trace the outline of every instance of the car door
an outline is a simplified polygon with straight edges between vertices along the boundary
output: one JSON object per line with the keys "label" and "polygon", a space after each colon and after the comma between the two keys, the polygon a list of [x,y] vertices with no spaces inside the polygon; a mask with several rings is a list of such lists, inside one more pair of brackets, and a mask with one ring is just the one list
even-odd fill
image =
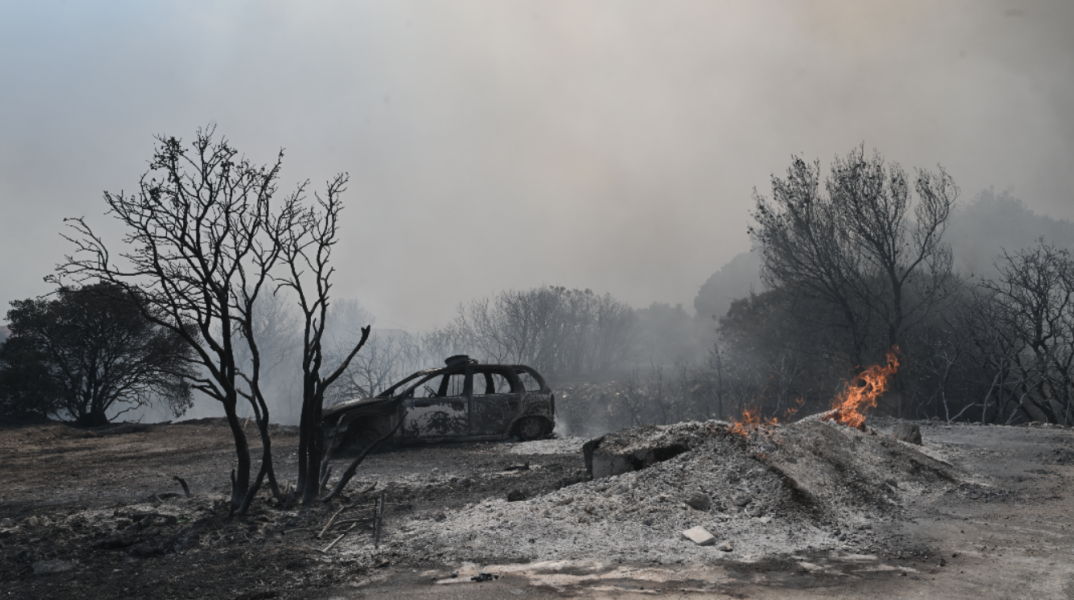
{"label": "car door", "polygon": [[461,370],[435,375],[425,378],[406,392],[407,396],[403,404],[405,409],[402,435],[405,440],[418,441],[424,439],[448,438],[466,436],[469,432],[470,377],[466,370]]}
{"label": "car door", "polygon": [[471,435],[479,436],[500,435],[505,433],[520,409],[522,390],[517,377],[511,370],[505,367],[479,365],[473,367],[470,429]]}

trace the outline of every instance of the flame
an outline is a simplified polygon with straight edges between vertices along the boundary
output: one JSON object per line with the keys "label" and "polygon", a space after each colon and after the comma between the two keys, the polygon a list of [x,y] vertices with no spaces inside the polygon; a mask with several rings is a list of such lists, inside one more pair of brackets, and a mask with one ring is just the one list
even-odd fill
{"label": "flame", "polygon": [[897,353],[899,347],[894,347],[886,356],[887,363],[868,367],[849,382],[845,384],[843,392],[833,401],[832,412],[822,417],[824,421],[834,420],[841,424],[863,430],[866,416],[864,411],[876,407],[878,399],[889,387],[892,376],[897,372],[899,365]]}
{"label": "flame", "polygon": [[785,419],[788,419],[795,414],[803,405],[805,401],[804,397],[800,397],[795,400],[795,407],[788,407],[785,411]]}
{"label": "flame", "polygon": [[749,436],[750,432],[762,426],[772,426],[777,424],[777,418],[764,419],[759,408],[744,408],[740,419],[731,421],[731,425],[730,432],[736,434],[744,436]]}

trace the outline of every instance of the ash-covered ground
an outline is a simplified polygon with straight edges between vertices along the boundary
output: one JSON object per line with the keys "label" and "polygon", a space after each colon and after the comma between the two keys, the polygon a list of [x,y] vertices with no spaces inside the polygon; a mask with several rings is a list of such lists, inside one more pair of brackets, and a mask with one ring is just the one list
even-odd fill
{"label": "ash-covered ground", "polygon": [[[580,437],[521,443],[460,444],[392,450],[371,456],[360,469],[346,501],[308,508],[275,506],[266,496],[247,517],[227,518],[224,506],[231,452],[226,427],[220,422],[108,428],[86,432],[58,425],[0,429],[1,452],[0,529],[0,584],[9,597],[273,598],[582,596],[624,598],[673,593],[694,597],[1073,597],[1074,518],[1069,509],[1074,460],[1074,434],[1062,428],[990,427],[920,423],[925,445],[906,444],[888,434],[896,422],[872,419],[867,432],[813,419],[738,435],[725,422],[690,423],[613,433],[600,442],[604,451],[629,453],[638,445],[674,446],[678,454],[638,471],[587,481]],[[372,524],[360,520],[382,491],[386,500],[380,545],[374,548]],[[278,463],[287,465],[295,433],[281,428],[275,439]],[[700,526],[715,536],[714,544],[702,546],[683,538],[682,531]],[[193,496],[186,498],[172,476],[188,480]],[[470,580],[484,570],[495,578],[481,583]],[[355,493],[376,483],[373,491],[359,498]]]}
{"label": "ash-covered ground", "polygon": [[[616,440],[630,436],[656,446],[688,447],[683,453],[645,469],[577,484],[512,503],[505,497],[493,497],[466,506],[432,527],[415,522],[403,526],[414,534],[390,538],[408,553],[450,556],[471,562],[573,559],[674,562],[715,561],[817,550],[873,552],[883,548],[871,526],[897,518],[908,497],[953,495],[970,485],[948,464],[890,436],[863,432],[841,425],[813,420],[787,426],[756,429],[747,437],[732,433],[726,422],[688,423],[623,432]],[[717,538],[717,549],[685,542],[680,532],[700,525]]]}

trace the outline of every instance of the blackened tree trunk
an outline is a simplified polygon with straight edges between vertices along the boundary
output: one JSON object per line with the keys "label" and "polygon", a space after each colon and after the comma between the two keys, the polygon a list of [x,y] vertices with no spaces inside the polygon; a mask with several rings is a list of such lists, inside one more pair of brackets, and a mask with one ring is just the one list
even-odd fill
{"label": "blackened tree trunk", "polygon": [[288,275],[279,279],[280,285],[294,289],[303,317],[303,396],[300,427],[298,478],[296,494],[304,504],[318,499],[321,487],[320,477],[324,455],[322,416],[325,393],[343,373],[369,337],[370,326],[362,328],[359,340],[327,375],[321,375],[325,359],[324,338],[333,270],[329,263],[332,249],[338,240],[338,216],[343,207],[340,198],[348,177],[341,173],[328,183],[325,197],[316,196],[316,206],[295,213],[287,227],[280,229],[281,235],[277,243],[282,248],[282,259],[288,268]]}

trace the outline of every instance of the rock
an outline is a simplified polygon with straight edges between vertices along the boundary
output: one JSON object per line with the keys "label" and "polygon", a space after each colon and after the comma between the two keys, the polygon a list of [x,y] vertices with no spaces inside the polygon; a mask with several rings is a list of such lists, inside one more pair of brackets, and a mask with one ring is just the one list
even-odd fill
{"label": "rock", "polygon": [[946,566],[947,563],[945,559],[941,557],[938,562],[938,566],[942,567]]}
{"label": "rock", "polygon": [[751,496],[742,494],[733,498],[733,504],[738,507],[743,508],[750,504],[752,500]]}
{"label": "rock", "polygon": [[712,545],[716,542],[714,536],[702,527],[698,526],[682,532],[682,536],[700,546],[707,546]]}
{"label": "rock", "polygon": [[385,557],[379,557],[374,563],[374,568],[383,568],[388,566],[392,563]]}
{"label": "rock", "polygon": [[693,494],[687,501],[686,504],[692,508],[701,511],[710,511],[712,504],[711,498],[706,494],[698,492]]}
{"label": "rock", "polygon": [[723,552],[732,552],[734,548],[730,542],[725,541],[718,546],[718,549]]}
{"label": "rock", "polygon": [[37,527],[40,523],[39,519],[35,515],[27,518],[22,522],[27,526],[30,527]]}
{"label": "rock", "polygon": [[442,512],[438,512],[434,517],[434,521],[437,522],[441,522],[447,519],[446,515]]}
{"label": "rock", "polygon": [[526,495],[523,491],[518,489],[514,489],[507,494],[507,498],[508,502],[514,502],[521,501],[526,499]]}
{"label": "rock", "polygon": [[0,527],[9,528],[14,526],[14,521],[10,518],[2,518],[4,519],[0,519]]}
{"label": "rock", "polygon": [[494,575],[488,572],[481,571],[478,575],[470,577],[471,581],[480,582],[489,581],[493,580],[498,579],[498,575]]}
{"label": "rock", "polygon": [[901,422],[893,429],[892,436],[902,441],[918,445],[922,445],[922,438],[920,428],[917,424],[905,422]]}
{"label": "rock", "polygon": [[456,570],[452,572],[449,577],[452,578],[456,578],[459,576],[459,572],[460,571]]}

